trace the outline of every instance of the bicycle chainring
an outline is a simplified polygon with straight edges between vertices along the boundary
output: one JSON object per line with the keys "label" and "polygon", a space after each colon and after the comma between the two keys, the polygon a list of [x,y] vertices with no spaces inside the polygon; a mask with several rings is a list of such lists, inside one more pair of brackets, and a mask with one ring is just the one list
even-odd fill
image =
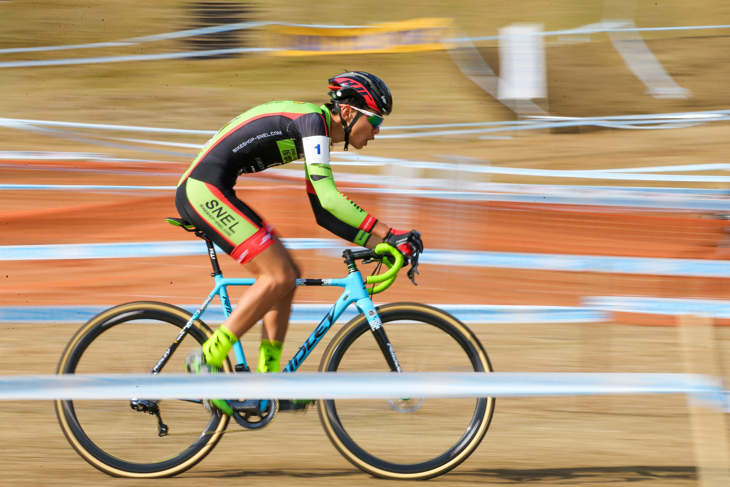
{"label": "bicycle chainring", "polygon": [[273,420],[278,412],[279,408],[278,400],[260,400],[252,401],[242,401],[241,404],[246,403],[246,407],[236,408],[236,404],[232,402],[233,412],[232,416],[239,425],[247,429],[261,429],[269,425]]}

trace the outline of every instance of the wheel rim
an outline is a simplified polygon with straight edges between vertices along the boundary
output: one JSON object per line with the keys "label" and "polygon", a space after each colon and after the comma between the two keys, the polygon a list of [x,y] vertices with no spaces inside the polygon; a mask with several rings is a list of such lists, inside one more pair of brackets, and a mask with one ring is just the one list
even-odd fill
{"label": "wheel rim", "polygon": [[[215,445],[227,424],[228,418],[205,414],[201,404],[187,401],[160,401],[161,420],[171,429],[166,437],[159,437],[156,416],[143,412],[133,411],[128,400],[118,401],[58,401],[56,406],[61,426],[72,445],[90,464],[112,475],[138,477],[174,475],[197,463]],[[88,327],[86,332],[64,356],[63,373],[148,373],[186,322],[186,316],[174,314],[165,309],[130,310],[114,313]],[[162,373],[183,372],[183,358],[188,350],[198,346],[207,336],[197,327],[192,329],[166,365]]]}
{"label": "wheel rim", "polygon": [[[322,401],[321,415],[326,430],[337,447],[351,462],[375,475],[399,478],[427,478],[444,472],[463,461],[479,443],[489,424],[494,402],[489,398],[463,400],[447,399],[443,400],[427,399],[416,407],[392,408],[386,400],[379,401]],[[490,370],[487,357],[475,358],[477,350],[467,337],[463,337],[452,325],[429,312],[416,314],[406,306],[401,310],[386,307],[380,311],[385,330],[405,371],[475,371]],[[353,325],[331,353],[328,370],[353,371],[388,371],[386,365],[369,363],[367,357],[382,357],[373,338],[369,336],[367,323],[362,322]],[[422,352],[423,362],[417,362],[418,358],[414,350]],[[418,324],[411,323],[414,316],[423,321]],[[409,401],[422,402],[417,397]],[[471,358],[464,350],[471,350]],[[413,410],[404,414],[402,410]]]}

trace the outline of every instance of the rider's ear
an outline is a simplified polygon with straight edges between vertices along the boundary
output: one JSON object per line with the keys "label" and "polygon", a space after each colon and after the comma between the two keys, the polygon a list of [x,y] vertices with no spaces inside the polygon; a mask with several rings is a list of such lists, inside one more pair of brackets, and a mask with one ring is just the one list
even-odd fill
{"label": "rider's ear", "polygon": [[354,110],[348,105],[340,105],[340,109],[342,114],[342,118],[347,122],[351,122],[354,116],[355,110]]}

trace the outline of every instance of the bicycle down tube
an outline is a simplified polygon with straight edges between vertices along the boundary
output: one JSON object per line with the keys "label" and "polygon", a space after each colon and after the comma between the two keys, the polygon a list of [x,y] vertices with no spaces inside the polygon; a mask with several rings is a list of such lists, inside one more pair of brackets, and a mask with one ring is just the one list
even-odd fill
{"label": "bicycle down tube", "polygon": [[336,286],[345,288],[341,296],[337,300],[333,306],[284,368],[283,372],[295,372],[323,337],[347,308],[354,302],[360,312],[363,313],[375,334],[377,340],[383,350],[388,352],[385,357],[392,370],[400,371],[393,349],[387,339],[379,317],[365,286],[360,271],[351,272],[345,279],[297,279],[297,286]]}
{"label": "bicycle down tube", "polygon": [[[353,271],[344,279],[297,279],[296,287],[313,286],[335,286],[344,288],[343,293],[284,368],[282,372],[292,372],[296,371],[345,310],[354,303],[360,312],[365,316],[391,370],[397,372],[401,371],[392,346],[388,340],[379,317],[366,288],[360,271]],[[252,278],[223,278],[220,273],[214,273],[215,286],[201,306],[193,315],[173,343],[163,355],[151,372],[154,374],[159,373],[188,330],[204,313],[209,305],[216,296],[220,298],[225,318],[229,316],[232,310],[227,290],[228,286],[251,286],[256,280]],[[249,370],[240,339],[233,347],[237,364],[236,370],[243,371]]]}

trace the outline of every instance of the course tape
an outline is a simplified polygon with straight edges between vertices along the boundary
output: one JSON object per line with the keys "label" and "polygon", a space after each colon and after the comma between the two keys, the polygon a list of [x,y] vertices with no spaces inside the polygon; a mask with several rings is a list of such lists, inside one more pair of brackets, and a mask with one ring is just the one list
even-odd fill
{"label": "course tape", "polygon": [[113,56],[86,58],[80,58],[45,60],[16,61],[0,62],[0,68],[40,67],[45,66],[63,66],[72,65],[95,64],[118,62],[132,62],[156,60],[181,59],[200,57],[221,56],[235,54],[257,52],[268,52],[273,50],[268,48],[230,48],[228,49],[220,49],[201,51],[196,51],[169,53]]}
{"label": "course tape", "polygon": [[434,250],[426,251],[421,258],[422,263],[460,266],[523,269],[574,272],[589,272],[619,274],[729,278],[730,274],[730,262],[714,260],[622,257],[575,255],[493,252]]}
{"label": "course tape", "polygon": [[[730,212],[730,199],[727,195],[720,198],[712,198],[684,197],[671,194],[664,195],[650,194],[633,196],[611,195],[598,196],[594,193],[582,194],[577,191],[573,194],[560,195],[552,194],[517,194],[463,191],[409,189],[379,188],[353,188],[354,191],[371,193],[392,194],[404,196],[408,195],[421,198],[450,200],[457,201],[479,201],[484,202],[495,201],[518,203],[561,205],[596,206],[631,208],[642,208],[697,211]],[[0,191],[4,186],[0,185]],[[449,184],[444,180],[445,185]]]}
{"label": "course tape", "polygon": [[[599,126],[632,129],[642,128],[647,129],[682,128],[690,125],[718,121],[730,121],[730,111],[726,110],[625,116],[573,118],[563,117],[546,117],[529,120],[474,123],[403,126],[384,126],[382,131],[407,131],[395,134],[385,133],[378,135],[380,139],[431,137],[472,134],[485,134],[517,131],[588,126]],[[162,129],[147,127],[139,127],[103,125],[35,120],[0,118],[0,126],[28,131],[39,130],[37,126],[49,126],[73,128],[113,130],[158,133],[182,133],[192,135],[211,135],[211,131],[199,131],[176,129]],[[59,130],[45,134],[64,137],[80,136],[80,134]],[[160,145],[171,144],[163,141],[135,140],[139,143]],[[189,148],[200,148],[203,142],[192,144],[173,144]],[[91,139],[85,139],[88,143],[108,144],[108,141],[95,141]],[[122,141],[126,140],[107,137],[109,141]]]}
{"label": "course tape", "polygon": [[[590,323],[611,321],[611,313],[584,308],[561,306],[474,305],[433,305],[450,313],[462,322],[483,324],[508,323]],[[110,306],[87,306],[0,306],[0,323],[84,323]],[[294,303],[289,322],[304,324],[319,323],[331,308],[330,304],[302,304]],[[205,323],[212,324],[223,322],[225,318],[220,306],[213,304],[206,311],[202,319]],[[346,310],[338,321],[343,324],[355,317],[358,312],[353,306]],[[199,305],[178,305],[192,313],[198,309]]]}
{"label": "course tape", "polygon": [[[730,195],[723,194],[717,195],[710,193],[710,197],[680,196],[671,192],[665,194],[653,193],[631,196],[624,196],[619,192],[597,196],[595,191],[583,193],[575,191],[571,194],[516,194],[488,192],[442,190],[436,189],[378,188],[363,187],[349,189],[354,192],[384,194],[456,201],[495,201],[538,204],[619,207],[628,208],[642,208],[697,211],[730,212]],[[107,185],[62,185],[40,184],[0,184],[0,191],[63,191],[80,192],[175,191],[175,186]],[[454,186],[449,181],[441,180],[441,187]]]}
{"label": "course tape", "polygon": [[[421,263],[439,265],[579,272],[594,272],[601,273],[728,278],[730,274],[730,261],[715,260],[594,256],[582,255],[520,253],[429,249],[421,255]],[[170,241],[103,244],[22,245],[14,246],[0,246],[0,261],[59,260],[122,258],[173,257],[206,254],[206,249],[200,242],[188,241]],[[294,250],[323,250],[328,255],[339,257],[344,247],[342,241],[335,239],[309,239],[287,238],[282,240],[287,248]]]}
{"label": "course tape", "polygon": [[[0,54],[8,54],[30,52],[39,52],[132,46],[142,43],[184,38],[203,35],[262,27],[275,26],[292,26],[324,29],[357,29],[370,28],[375,26],[317,25],[309,25],[267,22],[241,22],[165,33],[107,42],[67,45],[43,46],[0,49]],[[586,35],[597,33],[642,32],[664,32],[721,29],[729,29],[730,25],[686,26],[638,28],[632,23],[624,21],[605,21],[570,29],[542,32],[537,32],[532,35],[541,36],[563,36]],[[451,43],[489,41],[499,40],[504,36],[490,36],[454,38],[443,37],[442,42],[447,44]],[[72,64],[64,61],[77,61],[73,64],[100,62],[113,62],[122,56],[107,58],[109,61],[97,61],[104,58],[89,58],[56,60],[58,64]],[[47,61],[20,61],[25,66],[44,66]],[[0,67],[17,67],[10,63],[0,63]],[[196,51],[181,53],[187,57],[195,55]],[[156,55],[174,57],[174,52]],[[166,59],[166,57],[160,57],[156,59]]]}
{"label": "course tape", "polygon": [[449,398],[489,397],[526,397],[633,394],[693,394],[724,403],[722,386],[718,379],[704,375],[659,373],[527,373],[507,372],[485,373],[407,372],[396,374],[386,372],[378,373],[334,372],[315,373],[300,372],[291,374],[125,374],[0,376],[0,400],[51,400],[55,399],[126,400],[133,398],[168,399],[214,397],[233,399],[241,397],[339,399],[377,399],[397,397]]}
{"label": "course tape", "polygon": [[[437,124],[423,124],[403,126],[389,125],[381,127],[381,131],[451,129],[455,128],[464,129],[470,128],[475,129],[513,127],[528,127],[537,128],[549,123],[574,123],[578,122],[588,125],[595,123],[632,123],[639,122],[647,124],[681,123],[689,123],[715,121],[726,121],[730,116],[730,110],[711,110],[707,111],[677,112],[650,114],[622,115],[601,117],[578,117],[534,116],[527,120],[523,120]],[[215,135],[217,131],[205,130],[179,129],[139,126],[101,124],[25,119],[19,119],[0,117],[0,125],[12,126],[35,125],[55,127],[123,131],[210,136]],[[341,155],[353,158],[362,157],[358,155],[340,152]]]}
{"label": "course tape", "polygon": [[594,296],[582,299],[582,304],[591,309],[609,312],[623,312],[666,315],[695,315],[715,318],[730,319],[730,301],[702,299],[660,298],[624,296]]}
{"label": "course tape", "polygon": [[[202,242],[190,241],[150,242],[116,243],[104,244],[71,244],[0,246],[0,261],[15,260],[63,260],[121,258],[174,257],[207,254],[207,250]],[[344,249],[343,242],[335,239],[310,239],[284,238],[283,241],[288,249],[295,250],[320,249]],[[216,246],[217,252],[224,253],[220,248]]]}

